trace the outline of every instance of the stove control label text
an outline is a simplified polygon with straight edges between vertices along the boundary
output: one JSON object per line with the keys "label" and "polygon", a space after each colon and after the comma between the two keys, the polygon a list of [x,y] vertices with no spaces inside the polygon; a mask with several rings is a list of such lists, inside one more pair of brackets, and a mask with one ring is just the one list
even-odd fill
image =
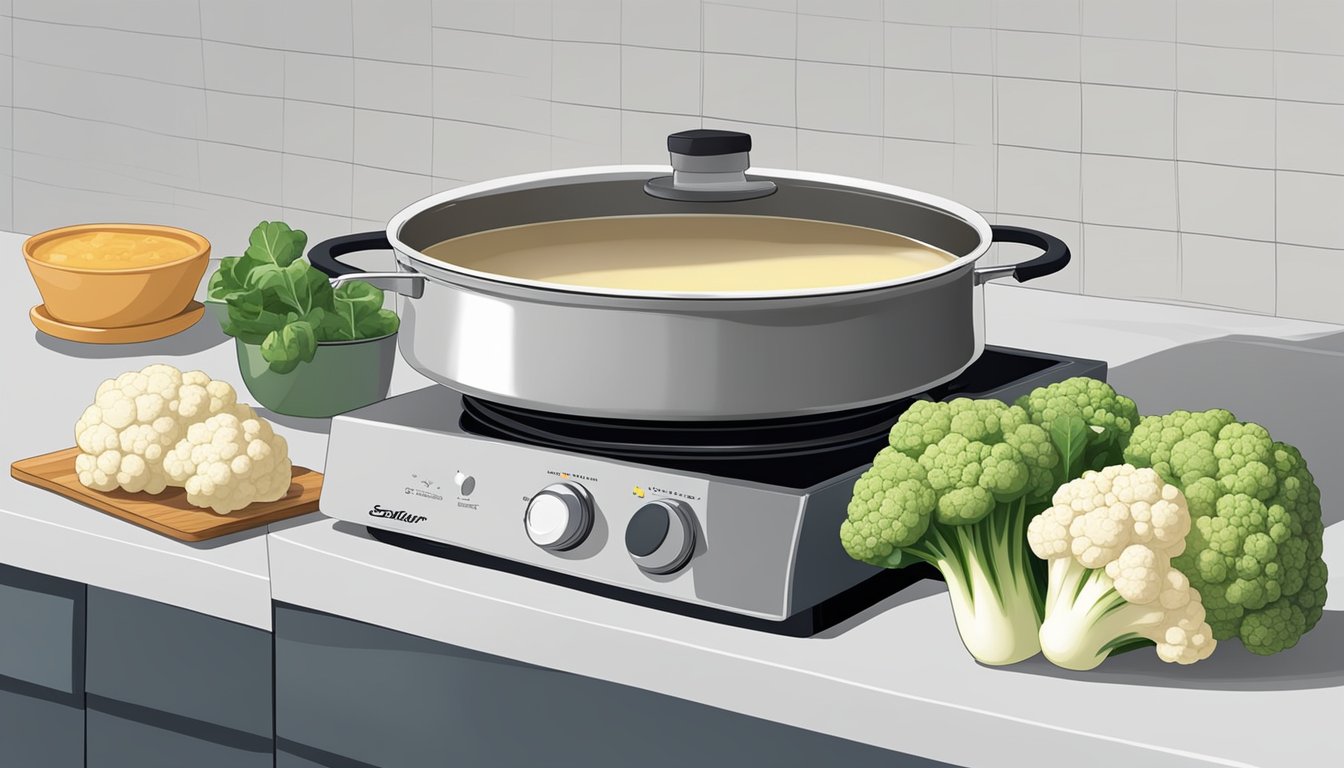
{"label": "stove control label text", "polygon": [[425,516],[409,514],[403,510],[393,510],[381,507],[380,505],[375,505],[368,513],[368,515],[377,518],[392,519],[400,522],[411,523],[421,523],[427,519]]}

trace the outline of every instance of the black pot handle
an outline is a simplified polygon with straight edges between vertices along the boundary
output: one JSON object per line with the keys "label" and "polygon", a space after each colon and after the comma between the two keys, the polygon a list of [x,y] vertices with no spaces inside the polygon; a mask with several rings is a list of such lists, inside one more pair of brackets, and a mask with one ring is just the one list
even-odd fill
{"label": "black pot handle", "polygon": [[321,242],[309,249],[308,258],[311,265],[328,276],[334,286],[353,280],[364,281],[382,289],[394,291],[410,298],[420,298],[424,291],[425,275],[408,269],[396,272],[367,272],[339,261],[338,257],[351,253],[373,250],[387,250],[392,247],[384,231],[374,231],[336,237]]}
{"label": "black pot handle", "polygon": [[321,242],[311,248],[308,253],[308,259],[312,266],[330,277],[359,273],[364,271],[338,261],[338,257],[352,253],[373,250],[387,250],[392,247],[384,231],[372,231],[335,237]]}
{"label": "black pot handle", "polygon": [[1034,229],[1005,225],[991,225],[992,242],[1022,244],[1038,247],[1043,251],[1042,255],[1030,260],[1014,264],[980,268],[974,271],[976,283],[980,284],[993,279],[1011,275],[1020,283],[1059,272],[1067,266],[1071,259],[1070,251],[1067,245],[1057,237]]}

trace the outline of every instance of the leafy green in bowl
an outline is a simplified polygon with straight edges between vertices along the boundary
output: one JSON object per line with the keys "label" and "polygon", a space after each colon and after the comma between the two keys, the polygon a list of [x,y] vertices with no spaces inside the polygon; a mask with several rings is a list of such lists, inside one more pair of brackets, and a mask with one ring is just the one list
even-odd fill
{"label": "leafy green in bowl", "polygon": [[333,289],[327,276],[301,258],[308,239],[303,230],[293,230],[283,222],[262,222],[252,231],[248,247],[242,256],[224,258],[209,282],[207,298],[227,304],[227,318],[222,327],[225,334],[259,347],[263,358],[274,373],[290,373],[302,363],[311,362],[320,342],[372,340],[397,332],[400,320],[394,312],[383,308],[384,291],[364,281],[348,281]]}

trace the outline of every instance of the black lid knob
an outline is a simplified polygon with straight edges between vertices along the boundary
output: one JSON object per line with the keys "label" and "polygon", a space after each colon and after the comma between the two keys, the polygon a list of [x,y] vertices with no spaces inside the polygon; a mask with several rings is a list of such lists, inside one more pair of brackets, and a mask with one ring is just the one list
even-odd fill
{"label": "black lid knob", "polygon": [[669,152],[689,156],[713,156],[749,152],[752,145],[750,134],[740,132],[711,129],[692,129],[668,135],[667,145]]}

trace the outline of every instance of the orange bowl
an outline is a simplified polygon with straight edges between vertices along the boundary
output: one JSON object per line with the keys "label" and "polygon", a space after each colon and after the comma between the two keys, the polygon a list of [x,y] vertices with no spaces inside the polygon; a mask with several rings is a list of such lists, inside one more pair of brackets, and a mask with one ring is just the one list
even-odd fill
{"label": "orange bowl", "polygon": [[[92,328],[116,328],[155,323],[182,313],[193,299],[207,268],[211,246],[205,238],[193,232],[168,226],[131,224],[84,224],[49,230],[28,238],[23,245],[25,261],[41,295],[48,315],[61,323]],[[62,238],[91,233],[114,233],[155,236],[181,241],[190,247],[190,255],[170,261],[112,269],[87,267],[49,261],[35,255],[42,246]]]}

